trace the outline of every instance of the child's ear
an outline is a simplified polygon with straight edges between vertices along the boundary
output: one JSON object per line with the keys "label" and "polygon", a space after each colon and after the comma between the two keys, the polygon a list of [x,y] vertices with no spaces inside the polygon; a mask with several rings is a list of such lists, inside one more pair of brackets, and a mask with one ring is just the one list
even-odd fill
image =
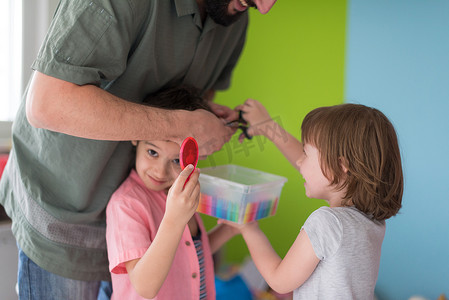
{"label": "child's ear", "polygon": [[340,157],[339,159],[340,163],[340,166],[344,173],[347,174],[348,172],[348,165],[347,161],[344,157]]}
{"label": "child's ear", "polygon": [[135,140],[131,141],[131,142],[133,146],[137,146],[138,142],[137,140]]}

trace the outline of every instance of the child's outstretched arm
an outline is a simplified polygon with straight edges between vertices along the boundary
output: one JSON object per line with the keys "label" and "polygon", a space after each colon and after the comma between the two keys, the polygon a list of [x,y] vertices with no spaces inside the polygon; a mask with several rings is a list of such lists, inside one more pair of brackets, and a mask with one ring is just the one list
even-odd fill
{"label": "child's outstretched arm", "polygon": [[216,226],[208,232],[208,236],[211,252],[214,253],[218,251],[227,241],[236,235],[240,233],[238,229],[232,226],[231,226],[224,224],[219,224]]}
{"label": "child's outstretched arm", "polygon": [[301,230],[298,236],[286,255],[282,260],[272,247],[269,241],[256,222],[240,225],[226,221],[219,221],[228,224],[233,224],[239,228],[246,243],[252,258],[257,268],[270,287],[278,293],[287,293],[292,291],[300,286],[308,279],[315,269],[319,261],[314,251],[311,243],[305,231]]}
{"label": "child's outstretched arm", "polygon": [[199,171],[196,169],[183,189],[184,184],[192,171],[193,166],[189,164],[180,174],[170,189],[167,197],[166,206],[166,210],[154,240],[144,255],[139,259],[132,260],[125,263],[128,274],[131,282],[138,294],[145,298],[154,298],[159,291],[169,272],[181,238],[186,225],[195,212],[198,205],[200,190],[200,186],[198,181]]}
{"label": "child's outstretched arm", "polygon": [[236,109],[242,111],[244,119],[248,122],[249,126],[248,133],[253,136],[258,135],[262,135],[266,137],[277,146],[277,147],[294,167],[298,169],[297,162],[298,160],[302,159],[303,153],[303,147],[301,142],[285,130],[284,128],[271,118],[265,107],[258,101],[253,99],[247,99],[244,104],[237,106]]}

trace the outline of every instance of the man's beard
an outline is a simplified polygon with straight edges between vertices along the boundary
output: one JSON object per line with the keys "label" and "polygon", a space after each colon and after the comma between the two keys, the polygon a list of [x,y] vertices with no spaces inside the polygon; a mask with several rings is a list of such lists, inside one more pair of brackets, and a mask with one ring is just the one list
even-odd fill
{"label": "man's beard", "polygon": [[218,24],[225,26],[228,26],[237,21],[241,16],[245,12],[237,12],[232,15],[228,14],[228,5],[233,0],[205,0],[205,6],[207,14],[212,18],[212,20]]}

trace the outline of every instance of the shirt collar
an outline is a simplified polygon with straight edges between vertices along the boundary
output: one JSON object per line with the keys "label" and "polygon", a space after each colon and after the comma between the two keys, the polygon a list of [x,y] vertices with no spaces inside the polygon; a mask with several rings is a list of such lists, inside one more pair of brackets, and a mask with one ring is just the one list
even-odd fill
{"label": "shirt collar", "polygon": [[175,5],[178,17],[189,15],[193,15],[193,20],[197,27],[201,29],[203,34],[205,34],[219,25],[214,22],[208,15],[203,25],[200,13],[196,0],[174,0]]}
{"label": "shirt collar", "polygon": [[199,14],[199,9],[196,0],[174,0],[175,5],[178,16],[179,17],[180,17],[191,14]]}

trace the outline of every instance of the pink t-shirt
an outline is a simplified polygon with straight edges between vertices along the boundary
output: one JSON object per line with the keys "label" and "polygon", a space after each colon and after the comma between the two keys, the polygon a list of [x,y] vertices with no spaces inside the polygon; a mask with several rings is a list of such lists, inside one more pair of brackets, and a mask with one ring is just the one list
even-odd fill
{"label": "pink t-shirt", "polygon": [[[131,300],[144,299],[137,294],[130,281],[124,263],[130,260],[142,257],[154,239],[165,211],[166,196],[165,192],[155,192],[147,189],[134,169],[128,177],[112,196],[106,210],[107,220],[106,236],[109,262],[109,268],[111,272],[113,291],[112,299],[124,299]],[[165,281],[155,299],[161,300],[185,299],[199,300],[200,273],[197,253],[188,226],[186,225],[171,268]],[[203,246],[206,274],[206,286],[208,299],[215,299],[214,273],[212,256],[206,231],[199,215],[196,212],[195,217],[202,233],[201,238]]]}

